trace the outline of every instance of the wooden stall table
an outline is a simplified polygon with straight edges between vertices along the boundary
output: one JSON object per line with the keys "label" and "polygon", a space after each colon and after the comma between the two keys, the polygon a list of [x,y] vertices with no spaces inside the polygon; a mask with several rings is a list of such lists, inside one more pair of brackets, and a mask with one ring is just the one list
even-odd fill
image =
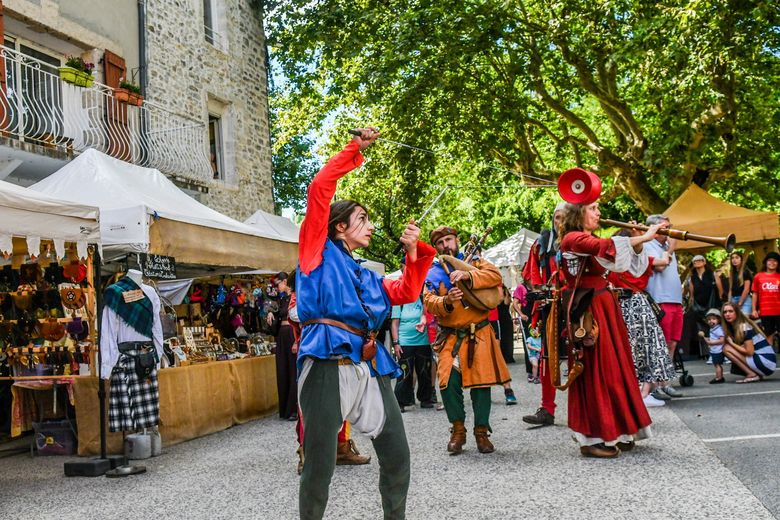
{"label": "wooden stall table", "polygon": [[[276,382],[275,355],[191,365],[160,370],[158,376],[160,399],[160,433],[164,447],[217,432],[266,416],[275,411],[278,405]],[[77,379],[74,388],[75,404],[78,429],[78,454],[83,456],[100,454],[100,437],[98,407],[98,379],[94,377]],[[122,433],[107,433],[107,453],[123,453]],[[110,381],[106,381],[106,395],[108,400]]]}
{"label": "wooden stall table", "polygon": [[[73,388],[76,377],[60,376],[30,376],[28,377],[11,377],[2,379],[15,381],[11,387],[12,398],[11,419],[11,437],[17,437],[33,429],[33,422],[59,417],[57,409],[57,389],[63,389],[68,397],[68,402],[73,406],[74,398]],[[67,405],[62,412],[67,419]]]}

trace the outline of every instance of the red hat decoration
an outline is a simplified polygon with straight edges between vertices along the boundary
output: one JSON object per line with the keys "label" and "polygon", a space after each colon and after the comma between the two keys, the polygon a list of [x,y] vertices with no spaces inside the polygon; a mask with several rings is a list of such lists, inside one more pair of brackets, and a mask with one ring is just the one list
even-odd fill
{"label": "red hat decoration", "polygon": [[599,197],[601,193],[601,182],[598,176],[593,173],[580,168],[574,168],[565,171],[558,179],[558,190],[561,197],[568,203],[586,205],[595,202]]}

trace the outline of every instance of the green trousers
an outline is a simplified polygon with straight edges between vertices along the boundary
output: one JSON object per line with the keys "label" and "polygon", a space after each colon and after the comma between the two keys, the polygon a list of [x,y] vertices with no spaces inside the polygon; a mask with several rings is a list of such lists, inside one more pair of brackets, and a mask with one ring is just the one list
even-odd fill
{"label": "green trousers", "polygon": [[[305,461],[300,481],[299,496],[299,513],[302,520],[322,520],[327,504],[330,484],[336,463],[337,436],[343,421],[340,406],[339,379],[339,367],[337,361],[315,359],[300,391],[299,404],[303,415]],[[380,472],[379,487],[385,520],[401,520],[405,518],[406,500],[410,477],[410,454],[400,410],[391,387],[390,376],[378,376],[377,381],[380,387],[386,419],[382,432],[372,442],[378,458]],[[365,482],[356,482],[354,486],[355,495],[348,500],[358,508],[363,500],[360,494],[365,487]]]}
{"label": "green trousers", "polygon": [[[450,423],[457,421],[465,421],[465,409],[461,373],[453,367],[451,371],[447,388],[441,390],[442,400]],[[491,387],[485,388],[472,388],[470,391],[474,416],[474,426],[486,426],[490,432],[491,430],[489,422],[491,406]]]}

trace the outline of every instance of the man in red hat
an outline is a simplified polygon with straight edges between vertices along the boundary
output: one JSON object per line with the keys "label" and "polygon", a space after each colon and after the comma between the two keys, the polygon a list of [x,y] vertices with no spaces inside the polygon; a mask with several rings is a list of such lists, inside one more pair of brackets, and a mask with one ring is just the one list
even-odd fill
{"label": "man in red hat", "polygon": [[[491,387],[509,382],[511,378],[501,353],[498,341],[488,320],[489,311],[465,305],[463,299],[463,291],[458,284],[471,290],[501,287],[502,278],[498,269],[487,261],[477,258],[472,263],[476,270],[458,270],[440,261],[430,268],[426,282],[424,301],[426,309],[437,317],[440,330],[434,348],[438,355],[438,378],[444,406],[452,426],[447,450],[454,455],[460,454],[466,441],[465,416],[463,388],[470,389],[474,418],[474,435],[479,453],[492,453],[495,449],[489,439],[490,425]],[[446,226],[442,226],[430,232],[430,241],[440,255],[445,254],[462,259],[456,229]]]}

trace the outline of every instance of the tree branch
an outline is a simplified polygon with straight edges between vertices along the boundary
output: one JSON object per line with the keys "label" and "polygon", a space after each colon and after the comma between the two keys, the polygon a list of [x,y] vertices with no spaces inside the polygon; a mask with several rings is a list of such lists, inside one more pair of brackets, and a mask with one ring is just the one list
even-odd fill
{"label": "tree branch", "polygon": [[587,146],[595,152],[599,152],[603,147],[598,137],[592,129],[580,118],[575,114],[566,108],[559,101],[552,97],[545,87],[541,71],[542,60],[535,43],[533,37],[530,37],[529,47],[530,55],[530,65],[529,69],[535,89],[545,104],[568,121],[582,132],[587,137],[588,141]]}

